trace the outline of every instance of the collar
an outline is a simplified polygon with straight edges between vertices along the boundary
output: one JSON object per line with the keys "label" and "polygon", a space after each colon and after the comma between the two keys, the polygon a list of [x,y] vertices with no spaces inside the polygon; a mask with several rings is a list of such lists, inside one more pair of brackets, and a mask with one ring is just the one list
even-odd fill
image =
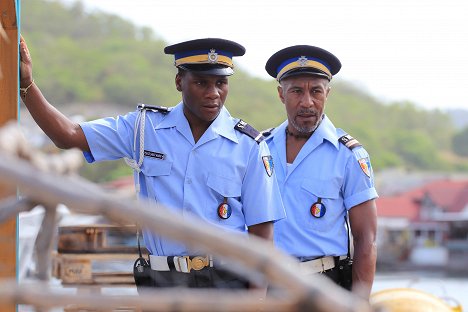
{"label": "collar", "polygon": [[321,123],[312,136],[318,136],[318,137],[328,141],[334,145],[336,149],[339,149],[339,144],[338,140],[339,138],[336,132],[336,128],[335,127],[329,118],[325,115]]}
{"label": "collar", "polygon": [[170,128],[174,127],[181,126],[181,116],[185,117],[183,114],[183,103],[181,102],[173,108],[169,113],[165,115],[161,121],[157,124],[155,125],[155,129],[159,129]]}
{"label": "collar", "polygon": [[207,131],[211,131],[220,135],[236,143],[239,143],[235,128],[234,127],[237,122],[234,118],[233,119],[224,104],[217,118],[213,122],[207,130]]}
{"label": "collar", "polygon": [[[238,139],[234,128],[235,124],[235,120],[233,119],[225,106],[223,106],[219,114],[206,131],[209,136],[218,135],[222,136],[238,144]],[[163,119],[162,121],[155,126],[155,129],[175,128],[182,132],[188,128],[190,129],[188,122],[183,112],[183,102],[178,103]]]}

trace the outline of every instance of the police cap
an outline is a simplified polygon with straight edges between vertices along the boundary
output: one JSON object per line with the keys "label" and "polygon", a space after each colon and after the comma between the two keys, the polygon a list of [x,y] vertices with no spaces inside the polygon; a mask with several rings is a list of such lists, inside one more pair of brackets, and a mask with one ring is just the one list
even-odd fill
{"label": "police cap", "polygon": [[211,75],[228,76],[234,73],[233,69],[234,67],[232,59],[233,56],[241,56],[245,54],[245,48],[241,45],[233,41],[217,38],[206,38],[187,41],[165,47],[164,52],[175,56],[175,66],[184,70]]}
{"label": "police cap", "polygon": [[269,75],[275,78],[279,81],[287,77],[298,75],[307,74],[324,77],[330,80],[341,68],[341,63],[337,57],[331,53],[321,48],[307,45],[296,45],[281,50],[272,55],[268,60],[265,66],[265,68]]}

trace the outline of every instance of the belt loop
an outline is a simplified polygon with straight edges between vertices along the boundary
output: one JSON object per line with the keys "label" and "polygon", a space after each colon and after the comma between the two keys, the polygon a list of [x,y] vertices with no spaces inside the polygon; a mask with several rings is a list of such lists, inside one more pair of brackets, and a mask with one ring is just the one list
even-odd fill
{"label": "belt loop", "polygon": [[180,272],[187,273],[189,272],[188,268],[188,264],[186,258],[184,257],[178,256],[174,256],[173,259],[176,271]]}
{"label": "belt loop", "polygon": [[173,259],[174,264],[176,271],[180,271],[179,272],[181,271],[180,258],[178,256],[174,256]]}
{"label": "belt loop", "polygon": [[334,260],[335,268],[339,267],[340,256],[334,256],[333,258]]}
{"label": "belt loop", "polygon": [[180,272],[186,273],[190,273],[191,269],[190,262],[190,258],[187,256],[180,256],[175,258],[179,259],[178,260],[179,265],[180,269]]}

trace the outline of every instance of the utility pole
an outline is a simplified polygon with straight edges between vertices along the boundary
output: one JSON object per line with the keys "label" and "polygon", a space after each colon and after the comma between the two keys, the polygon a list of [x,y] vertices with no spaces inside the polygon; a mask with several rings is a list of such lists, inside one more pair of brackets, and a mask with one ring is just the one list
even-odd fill
{"label": "utility pole", "polygon": [[[0,3],[0,103],[0,126],[11,120],[17,120],[18,114],[18,20],[19,0],[1,0]],[[16,276],[16,240],[17,222],[15,218],[5,223],[0,225],[0,279],[14,279]],[[0,183],[0,200],[16,195],[16,190]],[[0,302],[0,311],[9,312],[14,312],[16,309],[15,304],[11,302]]]}

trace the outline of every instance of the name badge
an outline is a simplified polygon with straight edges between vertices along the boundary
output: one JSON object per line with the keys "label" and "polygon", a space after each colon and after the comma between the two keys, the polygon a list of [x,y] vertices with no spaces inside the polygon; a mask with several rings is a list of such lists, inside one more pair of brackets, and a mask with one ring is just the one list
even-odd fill
{"label": "name badge", "polygon": [[162,153],[156,152],[145,150],[144,151],[144,156],[148,157],[155,158],[162,160],[164,160],[166,156],[166,155]]}

